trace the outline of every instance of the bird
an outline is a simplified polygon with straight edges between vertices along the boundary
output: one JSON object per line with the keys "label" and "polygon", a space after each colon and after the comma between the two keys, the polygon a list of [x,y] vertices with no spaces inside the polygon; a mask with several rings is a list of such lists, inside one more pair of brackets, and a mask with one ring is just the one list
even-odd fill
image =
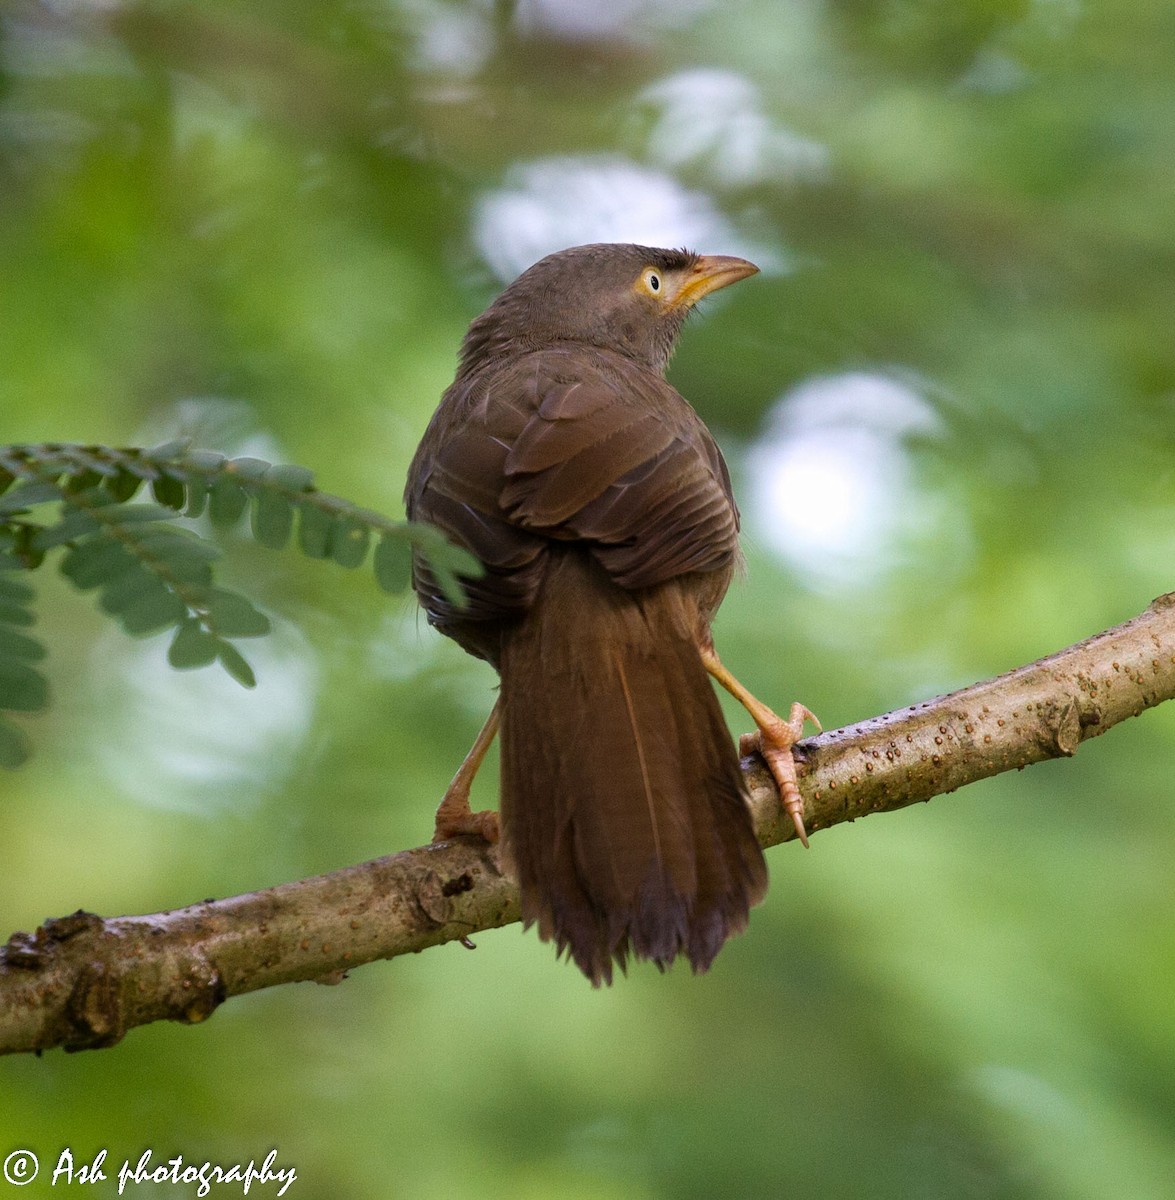
{"label": "bird", "polygon": [[[497,702],[437,808],[434,842],[470,834],[500,844],[503,868],[518,881],[522,918],[599,987],[632,959],[653,961],[662,971],[683,955],[696,973],[707,971],[727,938],[742,931],[767,890],[767,867],[756,836],[736,749],[710,677],[746,706],[757,727],[739,746],[763,754],[802,843],[807,840],[792,748],[812,714],[797,702],[784,720],[749,692],[723,665],[714,647],[710,624],[741,562],[738,512],[725,459],[701,418],[664,375],[686,317],[704,297],[758,272],[745,258],[618,243],[598,243],[554,252],[527,269],[472,322],[462,342],[456,374],[427,427],[408,471],[404,503],[409,520],[429,522],[481,562],[483,575],[462,577],[462,601],[443,589],[423,553],[413,554],[412,585],[430,624],[499,672]],[[495,736],[500,736],[500,811],[471,811],[470,786]]]}

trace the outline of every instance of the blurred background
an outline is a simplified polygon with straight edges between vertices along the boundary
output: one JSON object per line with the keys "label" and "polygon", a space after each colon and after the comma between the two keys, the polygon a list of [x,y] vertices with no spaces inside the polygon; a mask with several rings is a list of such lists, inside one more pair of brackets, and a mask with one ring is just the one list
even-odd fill
{"label": "blurred background", "polygon": [[[463,329],[505,282],[546,251],[591,240],[643,241],[753,257],[763,274],[714,298],[690,324],[669,374],[719,436],[743,506],[749,577],[732,589],[715,628],[720,652],[747,684],[778,707],[799,698],[833,728],[999,673],[1129,618],[1175,584],[1175,113],[1173,8],[1153,0],[518,0],[59,0],[0,4],[0,442],[59,440],[146,445],[185,433],[204,447],[311,466],[321,487],[396,516],[409,457],[452,370]],[[705,978],[641,967],[600,993],[518,926],[356,973],[341,987],[293,986],[229,1002],[206,1026],[138,1028],[115,1050],[0,1061],[0,1154],[28,1145],[52,1163],[59,1151],[232,1164],[277,1150],[300,1198],[1040,1197],[1170,1197],[1175,1177],[1175,710],[1168,706],[1051,763],[769,852],[771,895]],[[81,906],[107,915],[150,912],[324,872],[428,840],[434,806],[492,702],[493,677],[361,573],[258,549],[230,539],[226,576],[275,617],[276,635],[244,647],[261,679],[250,694],[215,669],[179,675],[165,666],[165,640],[129,641],[47,567],[38,573],[55,707],[25,724],[38,749],[27,769],[0,777],[0,917],[4,935]],[[496,802],[492,768],[478,782],[483,804]]]}

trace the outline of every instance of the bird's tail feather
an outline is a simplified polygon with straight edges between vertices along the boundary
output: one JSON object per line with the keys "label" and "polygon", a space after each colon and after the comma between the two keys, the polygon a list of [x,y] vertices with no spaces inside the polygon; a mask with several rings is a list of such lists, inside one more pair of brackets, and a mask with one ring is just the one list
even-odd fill
{"label": "bird's tail feather", "polygon": [[746,926],[749,908],[764,896],[768,876],[744,794],[736,752],[698,652],[696,608],[678,580],[639,593],[620,590],[586,553],[570,549],[553,555],[539,601],[504,641],[501,660],[502,836],[506,859],[520,882],[523,919],[570,956],[594,983],[611,982],[613,961],[624,969],[629,954],[666,968],[680,952],[688,957],[695,972],[706,970],[726,939]]}

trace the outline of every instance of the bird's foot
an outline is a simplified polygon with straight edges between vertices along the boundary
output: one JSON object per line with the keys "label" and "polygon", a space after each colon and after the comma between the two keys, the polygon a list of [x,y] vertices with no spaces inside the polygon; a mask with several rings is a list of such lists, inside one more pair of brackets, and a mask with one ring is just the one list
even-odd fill
{"label": "bird's foot", "polygon": [[433,843],[447,841],[458,836],[478,836],[491,845],[499,842],[499,814],[491,809],[472,813],[470,806],[468,792],[450,787],[436,812]]}
{"label": "bird's foot", "polygon": [[803,800],[799,790],[792,746],[801,739],[805,722],[809,720],[820,730],[821,726],[817,718],[803,704],[793,703],[787,721],[765,707],[755,716],[759,727],[755,732],[740,736],[739,751],[743,755],[757,752],[763,757],[776,783],[784,810],[790,815],[798,837],[804,847],[809,846],[803,815]]}
{"label": "bird's foot", "polygon": [[491,845],[498,843],[500,831],[498,814],[491,810],[471,812],[470,795],[475,776],[499,728],[500,716],[500,701],[496,701],[486,721],[465,758],[450,783],[436,812],[433,843],[445,841],[458,836],[478,836]]}

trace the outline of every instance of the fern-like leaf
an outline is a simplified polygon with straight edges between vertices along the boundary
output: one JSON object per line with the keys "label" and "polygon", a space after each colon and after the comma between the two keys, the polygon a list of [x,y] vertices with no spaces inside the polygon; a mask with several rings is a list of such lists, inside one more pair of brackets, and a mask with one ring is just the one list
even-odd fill
{"label": "fern-like leaf", "polygon": [[[168,662],[182,670],[218,663],[243,686],[254,686],[254,673],[232,640],[267,634],[270,622],[246,597],[216,582],[214,570],[220,547],[176,521],[207,515],[214,528],[236,527],[248,510],[251,535],[263,546],[280,550],[293,539],[306,557],[327,559],[352,570],[370,560],[379,587],[394,594],[408,586],[414,554],[421,554],[446,595],[459,604],[464,598],[460,579],[481,575],[481,564],[430,526],[393,520],[316,489],[309,469],[247,457],[232,459],[176,441],[148,450],[54,443],[0,447],[0,765],[14,766],[28,755],[27,741],[3,712],[33,711],[48,702],[44,677],[30,664],[45,654],[41,642],[16,628],[32,625],[32,590],[13,575],[39,567],[48,554],[59,554],[61,570],[77,589],[97,591],[99,606],[134,637],[172,631]],[[152,501],[131,503],[147,487]]]}
{"label": "fern-like leaf", "polygon": [[0,528],[0,766],[11,768],[21,765],[30,753],[29,741],[23,731],[9,719],[7,714],[33,712],[45,707],[48,701],[48,686],[44,677],[34,665],[46,656],[45,646],[30,632],[35,620],[31,606],[34,596],[33,589],[19,577],[26,569],[21,561],[11,553],[16,539]]}

